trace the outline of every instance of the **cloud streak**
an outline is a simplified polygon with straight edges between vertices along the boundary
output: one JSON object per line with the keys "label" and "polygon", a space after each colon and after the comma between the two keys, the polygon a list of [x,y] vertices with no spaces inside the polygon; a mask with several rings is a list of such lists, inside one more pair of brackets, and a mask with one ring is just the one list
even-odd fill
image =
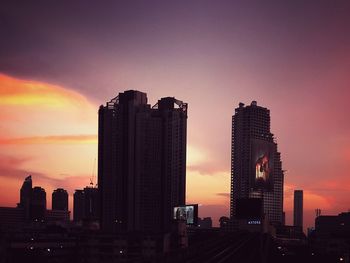
{"label": "cloud streak", "polygon": [[0,145],[9,145],[16,144],[14,145],[33,144],[96,144],[97,142],[97,135],[89,134],[91,135],[67,135],[45,136],[35,136],[31,137],[9,138],[0,138]]}
{"label": "cloud streak", "polygon": [[230,193],[218,193],[215,195],[227,198],[230,198]]}
{"label": "cloud streak", "polygon": [[63,88],[59,86],[36,81],[19,79],[15,78],[2,74],[0,74],[0,105],[17,106],[21,105],[25,105],[53,107],[55,108],[60,107],[65,107],[71,104],[85,105],[86,107],[89,103],[85,97],[74,91]]}

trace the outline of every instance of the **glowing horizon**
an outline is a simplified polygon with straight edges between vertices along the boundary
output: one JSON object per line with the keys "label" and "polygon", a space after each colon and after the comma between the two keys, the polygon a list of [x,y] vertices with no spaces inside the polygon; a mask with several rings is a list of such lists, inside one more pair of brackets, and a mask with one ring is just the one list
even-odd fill
{"label": "glowing horizon", "polygon": [[[23,180],[28,174],[33,174],[34,185],[40,185],[47,190],[47,205],[51,208],[51,193],[55,188],[62,187],[69,191],[70,209],[72,211],[72,197],[74,189],[80,189],[88,185],[91,176],[92,160],[97,157],[97,134],[87,134],[97,127],[97,109],[99,108],[82,95],[72,92],[62,87],[52,86],[48,84],[15,79],[1,74],[0,81],[0,90],[10,79],[15,90],[23,90],[30,83],[33,91],[43,90],[47,91],[43,99],[39,93],[34,93],[38,101],[55,99],[60,106],[60,100],[56,98],[58,91],[64,103],[64,107],[55,107],[49,113],[48,120],[55,117],[55,124],[44,135],[42,129],[38,130],[39,136],[32,136],[33,132],[28,130],[30,136],[16,137],[6,136],[0,138],[0,147],[10,154],[0,155],[3,164],[0,168],[0,171],[14,173],[16,177],[0,175],[9,186],[10,191],[1,191],[1,205],[14,206],[19,198],[19,190]],[[216,219],[221,216],[227,216],[229,212],[230,171],[223,167],[214,169],[208,165],[211,155],[207,148],[197,147],[188,142],[187,167],[187,191],[186,198],[189,203],[198,203],[205,207],[212,207],[208,210],[200,211],[201,216],[212,216]],[[91,111],[89,117],[84,113],[85,117],[78,122],[84,123],[88,119],[91,127],[85,130],[73,128],[70,134],[54,135],[55,126],[65,125],[69,117],[62,118],[61,111],[66,112],[66,107],[74,111],[78,111],[75,117],[82,115],[79,111],[82,104],[86,104],[88,108],[95,108],[96,112]],[[332,206],[330,200],[304,187],[304,208],[306,216],[306,224],[310,225],[310,217],[315,206],[330,210]],[[292,193],[296,186],[286,183],[285,189],[284,207],[290,222],[293,199]],[[13,117],[18,114],[15,110],[14,105],[27,105],[32,102],[32,94],[29,94],[29,102],[25,101],[26,92],[20,92],[20,102],[8,104],[5,100],[0,103],[0,110],[11,108]],[[31,116],[26,116],[27,122],[23,123],[23,118],[20,123],[12,122],[6,119],[8,126],[14,128],[14,132],[23,125],[38,125],[31,121]],[[50,152],[54,149],[60,158],[53,162],[51,154],[39,155],[40,150]],[[52,108],[52,104],[34,105],[39,106],[41,114],[47,108]],[[2,89],[0,95],[9,97],[9,93]],[[66,165],[70,168],[70,172],[65,173],[66,169],[61,168]],[[16,99],[16,92],[11,93],[12,100]],[[72,161],[73,156],[79,156],[73,163]],[[86,161],[90,162],[89,166],[84,165]],[[39,85],[40,89],[36,89],[35,85]],[[96,171],[92,171],[94,175],[96,178]],[[37,110],[30,114],[37,114]],[[75,162],[81,159],[84,161]],[[79,133],[75,133],[78,129]],[[216,226],[218,222],[214,222]],[[67,154],[69,152],[74,154]]]}

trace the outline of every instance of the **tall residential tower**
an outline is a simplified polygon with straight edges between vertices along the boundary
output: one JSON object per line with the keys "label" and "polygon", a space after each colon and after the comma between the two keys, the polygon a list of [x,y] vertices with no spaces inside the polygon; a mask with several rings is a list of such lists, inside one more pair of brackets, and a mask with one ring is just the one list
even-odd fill
{"label": "tall residential tower", "polygon": [[296,226],[301,227],[302,230],[303,226],[303,190],[295,190],[294,193],[294,208],[293,225]]}
{"label": "tall residential tower", "polygon": [[61,188],[58,188],[54,190],[52,194],[52,210],[59,210],[68,211],[68,194],[66,190]]}
{"label": "tall residential tower", "polygon": [[283,204],[283,185],[284,177],[280,155],[277,149],[277,144],[274,139],[273,135],[270,131],[270,111],[266,108],[257,105],[257,101],[253,101],[250,105],[246,106],[242,103],[235,109],[235,113],[232,118],[232,138],[231,161],[231,192],[230,213],[231,217],[235,217],[237,203],[238,199],[257,198],[262,198],[263,209],[264,213],[270,222],[274,224],[282,224]]}
{"label": "tall residential tower", "polygon": [[187,115],[187,104],[170,97],[160,99],[157,104],[152,107],[148,104],[146,94],[138,91],[131,90],[121,93],[99,109],[98,178],[98,185],[101,198],[101,215],[100,222],[102,230],[120,233],[138,232],[149,233],[164,233],[170,231],[173,207],[185,204],[186,162],[186,137]]}

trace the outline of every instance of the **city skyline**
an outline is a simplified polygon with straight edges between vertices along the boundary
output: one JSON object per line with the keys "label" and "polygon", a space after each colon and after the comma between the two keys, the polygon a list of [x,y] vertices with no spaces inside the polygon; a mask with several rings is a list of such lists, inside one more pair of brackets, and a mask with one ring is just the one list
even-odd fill
{"label": "city skyline", "polygon": [[[350,128],[347,113],[347,100],[349,96],[348,55],[349,4],[332,5],[322,0],[318,4],[306,3],[302,6],[297,3],[256,5],[238,2],[233,4],[225,1],[220,5],[188,3],[152,5],[120,4],[96,8],[86,5],[83,9],[50,7],[24,5],[22,10],[6,3],[1,10],[7,28],[1,27],[2,37],[0,58],[0,118],[1,122],[0,141],[1,162],[0,173],[4,185],[0,187],[1,206],[15,206],[19,199],[18,191],[25,177],[32,173],[36,183],[46,189],[47,193],[59,187],[68,189],[71,209],[73,191],[87,186],[94,172],[94,160],[97,156],[97,107],[117,93],[129,89],[137,89],[148,93],[152,104],[160,97],[175,96],[189,103],[188,136],[188,202],[201,203],[200,216],[212,216],[216,225],[218,217],[229,213],[231,115],[239,102],[248,103],[253,100],[270,109],[272,130],[277,137],[284,167],[287,171],[285,177],[285,207],[288,225],[293,223],[293,189],[304,189],[304,222],[306,227],[313,225],[314,209],[320,208],[323,214],[337,214],[348,209],[349,200],[347,194],[350,184],[347,178],[347,164],[349,160]],[[102,12],[104,19],[97,19],[96,25],[89,20],[91,13],[100,18]],[[49,194],[47,198],[48,208],[51,203]],[[57,20],[63,14],[67,19]]]}

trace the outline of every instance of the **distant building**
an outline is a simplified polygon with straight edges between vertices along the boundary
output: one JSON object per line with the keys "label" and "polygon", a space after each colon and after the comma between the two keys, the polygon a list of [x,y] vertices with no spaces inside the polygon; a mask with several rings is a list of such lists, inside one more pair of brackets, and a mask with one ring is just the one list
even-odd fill
{"label": "distant building", "polygon": [[26,220],[25,221],[25,216],[24,209],[20,207],[0,207],[0,231],[3,230],[8,230],[13,228],[17,228],[24,224]]}
{"label": "distant building", "polygon": [[43,220],[45,219],[46,205],[46,193],[44,189],[40,187],[34,187],[32,191],[31,205],[30,207],[31,215],[31,219],[35,221]]}
{"label": "distant building", "polygon": [[57,209],[46,210],[46,193],[44,189],[40,187],[32,187],[32,180],[31,176],[27,176],[24,181],[20,191],[20,201],[17,205],[17,207],[0,207],[0,230],[17,230],[31,225],[31,222],[38,222],[42,224],[53,222],[64,221],[68,222],[70,219],[70,213],[68,210],[68,199],[67,192],[60,188],[54,191],[53,196],[53,207]]}
{"label": "distant building", "polygon": [[231,190],[230,215],[232,219],[237,216],[237,200],[247,198],[261,198],[263,201],[263,210],[269,222],[279,225],[283,222],[283,187],[284,177],[280,154],[277,149],[277,144],[274,139],[274,137],[270,130],[270,111],[266,108],[257,105],[255,100],[249,106],[245,106],[241,102],[238,108],[235,109],[235,113],[232,118],[231,179]]}
{"label": "distant building", "polygon": [[99,220],[100,212],[100,205],[98,188],[91,187],[87,187],[82,190],[76,190],[73,197],[74,206],[73,209],[74,211],[73,216],[73,220],[77,222],[85,220],[91,221],[95,221]]}
{"label": "distant building", "polygon": [[318,216],[315,220],[315,231],[319,233],[322,233],[326,235],[331,235],[340,236],[345,235],[349,237],[350,239],[350,212],[339,213],[341,214],[335,216],[326,215]]}
{"label": "distant building", "polygon": [[138,91],[131,90],[121,93],[99,109],[98,170],[98,185],[101,196],[101,228],[106,232],[128,233],[132,232],[151,233],[160,233],[170,232],[172,227],[173,207],[185,204],[186,164],[186,138],[187,116],[187,104],[174,98],[170,97],[160,99],[157,104],[152,107],[147,102],[147,94]]}
{"label": "distant building", "polygon": [[303,191],[301,190],[295,190],[294,193],[294,200],[293,221],[293,225],[297,227],[303,228]]}
{"label": "distant building", "polygon": [[100,213],[100,206],[99,193],[97,188],[91,187],[88,187],[84,188],[84,209],[84,213],[85,219],[92,220],[92,221],[97,220],[99,219]]}
{"label": "distant building", "polygon": [[61,222],[63,221],[68,222],[70,219],[70,211],[66,210],[46,210],[45,215],[45,220],[48,222]]}
{"label": "distant building", "polygon": [[17,205],[18,208],[22,209],[23,216],[25,221],[30,221],[34,220],[39,221],[44,220],[45,216],[46,206],[46,193],[44,189],[40,187],[32,187],[32,177],[28,175],[25,179],[20,190],[20,201]]}
{"label": "distant building", "polygon": [[306,237],[305,235],[302,231],[300,227],[288,225],[282,225],[280,226],[276,226],[276,236],[277,238],[296,239],[305,239]]}
{"label": "distant building", "polygon": [[68,211],[68,195],[67,191],[61,188],[57,188],[59,189],[54,190],[52,194],[52,210],[59,210]]}
{"label": "distant building", "polygon": [[28,221],[30,220],[30,212],[32,193],[32,179],[30,174],[28,177],[26,177],[24,181],[20,190],[20,202],[18,203],[18,207],[23,209],[24,215],[25,220]]}
{"label": "distant building", "polygon": [[212,228],[212,218],[210,217],[204,217],[203,219],[199,218],[198,219],[198,227],[201,228]]}
{"label": "distant building", "polygon": [[325,255],[336,255],[339,259],[343,257],[342,261],[347,262],[343,260],[348,259],[350,248],[350,212],[345,212],[338,215],[331,216],[321,215],[315,218],[315,230],[309,233],[309,243],[311,248],[315,253]]}
{"label": "distant building", "polygon": [[73,220],[76,222],[83,220],[85,212],[85,203],[84,190],[75,190],[75,192],[73,196]]}

